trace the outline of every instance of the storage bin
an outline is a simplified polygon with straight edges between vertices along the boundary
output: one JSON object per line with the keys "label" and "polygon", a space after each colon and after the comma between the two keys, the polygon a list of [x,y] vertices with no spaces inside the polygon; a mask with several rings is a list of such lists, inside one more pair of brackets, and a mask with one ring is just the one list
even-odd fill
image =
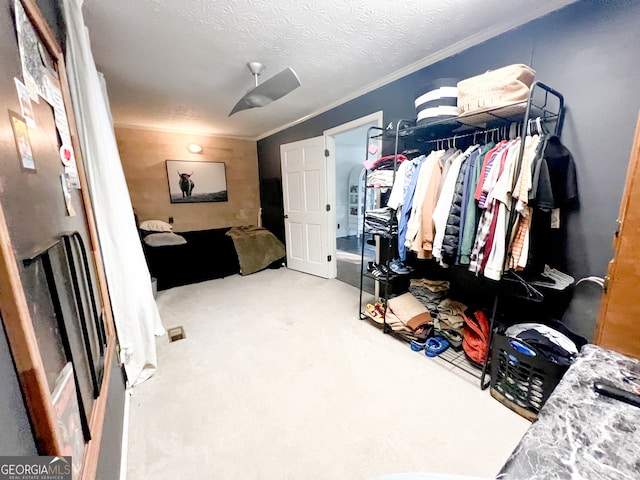
{"label": "storage bin", "polygon": [[458,108],[457,103],[458,91],[457,87],[458,79],[452,78],[442,78],[436,79],[425,85],[416,92],[414,102],[417,118],[417,125],[421,126],[425,126],[438,123],[443,121],[456,119],[458,114]]}
{"label": "storage bin", "polygon": [[522,64],[514,64],[463,80],[457,84],[458,92],[458,107],[460,116],[469,115],[486,110],[505,106],[519,102],[525,102],[528,97],[530,87],[535,79],[535,71],[526,65]]}
{"label": "storage bin", "polygon": [[521,340],[513,339],[497,332],[493,337],[492,346],[491,371],[491,395],[506,406],[526,418],[532,421],[536,419],[538,413],[561,379],[568,367],[554,363],[541,353]]}

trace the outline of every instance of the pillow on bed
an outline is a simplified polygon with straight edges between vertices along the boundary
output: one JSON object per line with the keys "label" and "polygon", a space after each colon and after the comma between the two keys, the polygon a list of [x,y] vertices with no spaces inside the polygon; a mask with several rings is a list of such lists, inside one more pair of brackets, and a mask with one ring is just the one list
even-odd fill
{"label": "pillow on bed", "polygon": [[139,228],[142,230],[156,232],[171,232],[173,229],[172,225],[162,221],[158,220],[148,220],[141,223]]}
{"label": "pillow on bed", "polygon": [[180,245],[187,243],[186,239],[182,236],[171,232],[164,232],[160,233],[153,233],[148,235],[144,238],[144,242],[148,245],[152,247]]}

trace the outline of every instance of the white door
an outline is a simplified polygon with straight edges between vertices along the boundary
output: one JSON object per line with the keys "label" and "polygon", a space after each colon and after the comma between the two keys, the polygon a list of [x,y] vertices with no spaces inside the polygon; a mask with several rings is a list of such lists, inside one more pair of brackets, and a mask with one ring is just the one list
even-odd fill
{"label": "white door", "polygon": [[324,137],[318,137],[281,145],[281,160],[287,260],[288,268],[326,278],[330,277],[330,264],[328,236],[329,214],[327,207],[327,183],[326,160],[324,154]]}

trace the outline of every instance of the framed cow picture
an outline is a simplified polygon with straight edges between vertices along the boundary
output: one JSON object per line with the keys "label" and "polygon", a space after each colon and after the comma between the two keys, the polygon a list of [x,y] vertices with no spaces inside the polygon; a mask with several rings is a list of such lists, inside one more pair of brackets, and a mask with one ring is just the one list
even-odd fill
{"label": "framed cow picture", "polygon": [[188,161],[182,160],[166,160],[166,164],[170,198],[171,203],[227,202],[228,198],[225,166],[223,162]]}

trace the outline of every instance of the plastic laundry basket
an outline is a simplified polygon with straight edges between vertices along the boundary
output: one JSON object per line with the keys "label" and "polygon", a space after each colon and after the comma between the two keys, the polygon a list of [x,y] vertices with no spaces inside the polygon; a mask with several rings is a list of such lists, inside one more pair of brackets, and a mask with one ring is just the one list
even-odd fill
{"label": "plastic laundry basket", "polygon": [[491,376],[491,395],[506,406],[532,421],[536,419],[538,413],[561,379],[568,367],[556,364],[534,348],[524,342],[496,333],[493,338],[492,347]]}

